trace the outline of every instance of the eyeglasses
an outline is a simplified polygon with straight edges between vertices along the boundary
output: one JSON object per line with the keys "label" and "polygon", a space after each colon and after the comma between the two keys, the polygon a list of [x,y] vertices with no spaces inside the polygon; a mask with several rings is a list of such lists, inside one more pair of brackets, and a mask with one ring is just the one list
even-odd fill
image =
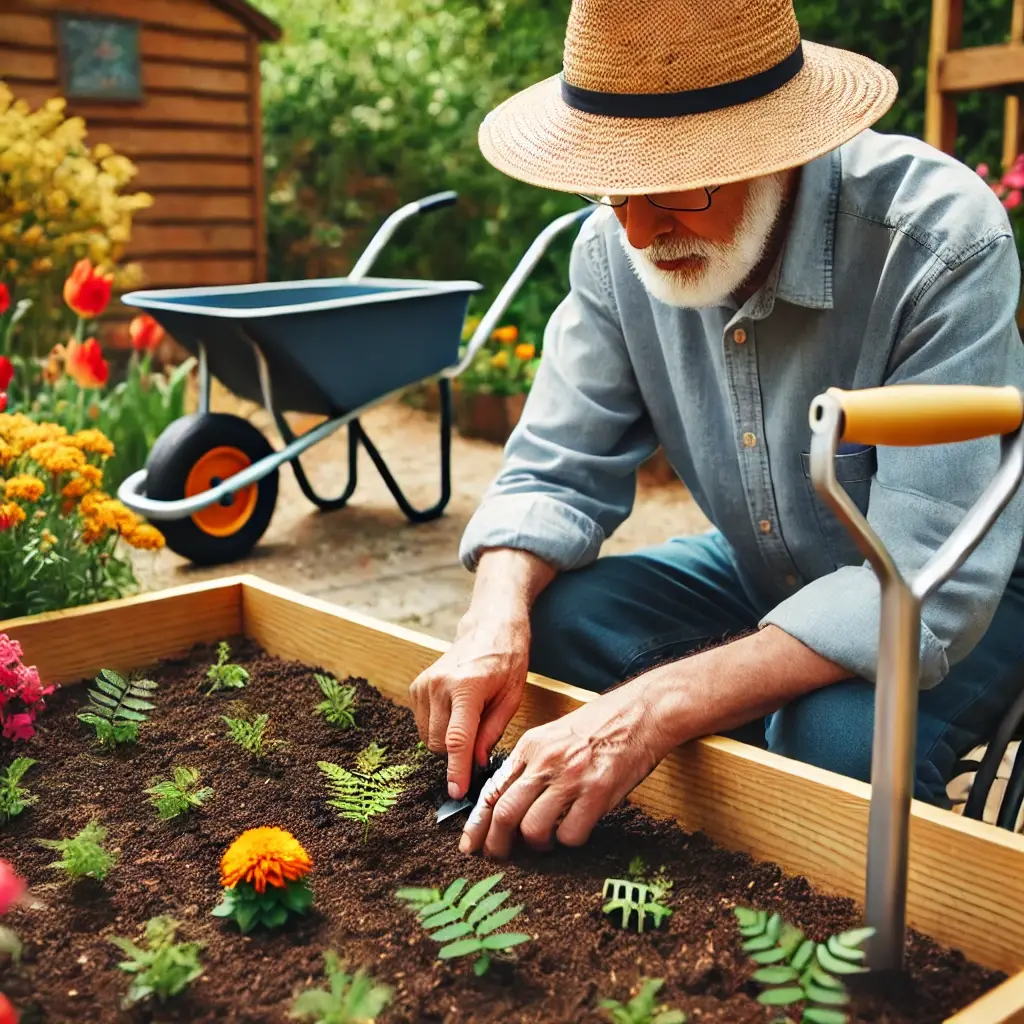
{"label": "eyeglasses", "polygon": [[[686,205],[683,197],[690,193],[686,192],[662,193],[654,196],[646,195],[647,201],[657,208],[678,212],[703,212],[711,207],[711,196],[722,186],[712,186],[702,188],[706,196],[706,201],[704,205],[695,207]],[[575,193],[582,199],[592,204],[618,208],[625,206],[630,198],[640,198],[621,195],[598,196]]]}

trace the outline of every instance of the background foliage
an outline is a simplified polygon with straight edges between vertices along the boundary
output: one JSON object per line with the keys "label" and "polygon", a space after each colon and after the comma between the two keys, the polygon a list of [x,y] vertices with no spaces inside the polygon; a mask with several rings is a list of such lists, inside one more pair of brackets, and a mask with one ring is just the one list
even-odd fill
{"label": "background foliage", "polygon": [[[271,277],[282,278],[344,274],[386,213],[406,201],[449,187],[461,193],[459,205],[407,226],[375,267],[375,273],[434,278],[470,277],[485,284],[484,302],[493,295],[537,232],[553,217],[579,205],[577,199],[519,184],[491,169],[478,152],[475,135],[484,115],[512,92],[559,71],[569,0],[286,0],[258,0],[258,5],[283,25],[286,41],[267,49],[264,62],[264,110]],[[878,128],[920,136],[922,131],[930,13],[928,0],[883,0],[852,4],[843,0],[795,0],[804,38],[861,51],[888,66],[900,80],[901,96]],[[564,293],[570,239],[564,238],[535,274],[509,314],[525,341],[540,344],[544,322]],[[982,159],[998,167],[1001,149],[1002,97],[989,92],[961,99],[957,155],[972,165]],[[1009,30],[1010,0],[966,0],[964,45],[1003,42]]]}

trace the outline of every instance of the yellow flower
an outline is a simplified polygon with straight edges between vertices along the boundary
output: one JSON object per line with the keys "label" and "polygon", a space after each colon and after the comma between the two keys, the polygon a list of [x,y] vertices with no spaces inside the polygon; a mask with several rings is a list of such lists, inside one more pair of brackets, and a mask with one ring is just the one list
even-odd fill
{"label": "yellow flower", "polygon": [[220,866],[221,886],[231,888],[244,881],[252,885],[258,893],[265,893],[267,884],[277,888],[284,888],[288,883],[303,878],[312,870],[313,862],[303,847],[288,831],[275,827],[261,827],[245,831],[236,838],[223,856]]}
{"label": "yellow flower", "polygon": [[514,352],[516,358],[524,362],[527,362],[533,359],[536,353],[535,345],[528,343],[520,343],[515,347]]}
{"label": "yellow flower", "polygon": [[96,522],[111,530],[115,530],[120,533],[125,534],[137,528],[141,522],[138,517],[118,500],[109,498],[100,502],[93,510],[88,513]]}
{"label": "yellow flower", "polygon": [[66,499],[74,501],[83,497],[89,493],[93,488],[92,484],[81,476],[76,476],[69,481],[61,490],[61,496]]}
{"label": "yellow flower", "polygon": [[85,452],[97,454],[105,458],[114,455],[114,444],[98,429],[89,428],[78,432],[69,439],[71,444]]}
{"label": "yellow flower", "polygon": [[[80,504],[81,512],[86,516],[94,516],[97,510],[102,503],[111,500],[108,494],[100,490],[96,490],[84,496]],[[79,475],[85,475],[81,470]]]}
{"label": "yellow flower", "polygon": [[507,350],[501,350],[494,355],[490,361],[491,366],[496,369],[504,369],[508,367],[510,359],[509,354]]}
{"label": "yellow flower", "polygon": [[93,520],[85,520],[84,528],[81,534],[81,541],[86,545],[91,545],[97,543],[105,538],[108,532],[102,524],[98,523]]}
{"label": "yellow flower", "polygon": [[123,534],[124,539],[131,547],[141,550],[161,550],[165,545],[164,535],[155,527],[146,523],[141,523]]}
{"label": "yellow flower", "polygon": [[34,476],[26,474],[20,474],[6,480],[4,490],[7,498],[21,500],[34,503],[45,493],[46,487],[42,480]]}
{"label": "yellow flower", "polygon": [[28,451],[28,456],[45,469],[56,475],[75,472],[85,465],[86,459],[85,454],[80,450],[59,441],[45,441],[33,445]]}

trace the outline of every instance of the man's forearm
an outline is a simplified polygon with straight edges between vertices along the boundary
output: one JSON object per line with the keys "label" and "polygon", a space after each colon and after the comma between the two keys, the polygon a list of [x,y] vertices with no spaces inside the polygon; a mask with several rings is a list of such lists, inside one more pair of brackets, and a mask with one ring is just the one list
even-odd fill
{"label": "man's forearm", "polygon": [[793,699],[852,676],[848,670],[822,657],[777,627],[768,626],[757,633],[679,661],[655,668],[635,681],[643,687],[645,698],[655,711],[663,741],[660,745],[665,753],[676,746],[700,737],[734,728],[775,711]]}
{"label": "man's forearm", "polygon": [[497,548],[484,551],[480,556],[473,593],[467,617],[472,622],[500,620],[527,620],[534,601],[557,574],[551,565],[530,552],[508,548]]}

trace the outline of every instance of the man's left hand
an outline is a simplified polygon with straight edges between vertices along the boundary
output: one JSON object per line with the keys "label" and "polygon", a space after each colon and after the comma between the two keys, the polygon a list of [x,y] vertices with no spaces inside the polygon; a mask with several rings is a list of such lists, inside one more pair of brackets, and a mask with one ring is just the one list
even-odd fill
{"label": "man's left hand", "polygon": [[595,699],[559,719],[526,732],[495,776],[487,783],[466,824],[460,844],[463,853],[481,850],[489,857],[506,859],[518,834],[534,849],[549,849],[556,839],[565,846],[584,845],[599,818],[620,803],[653,769],[671,747],[658,727],[655,706],[645,693],[644,677],[639,678]]}

